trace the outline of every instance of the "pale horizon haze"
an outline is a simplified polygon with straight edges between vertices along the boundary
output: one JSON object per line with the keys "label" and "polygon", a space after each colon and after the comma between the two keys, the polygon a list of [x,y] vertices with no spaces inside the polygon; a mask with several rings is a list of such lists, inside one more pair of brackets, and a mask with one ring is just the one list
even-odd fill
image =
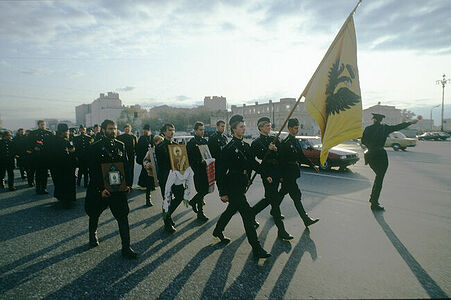
{"label": "pale horizon haze", "polygon": [[[117,91],[125,105],[139,104],[148,107],[165,104],[173,106],[188,107],[201,105],[205,96],[226,96],[228,105],[268,101],[286,97],[296,98],[302,91],[346,18],[357,2],[353,0],[319,1],[266,0],[262,1],[106,1],[70,1],[0,1],[0,117],[5,127],[13,128],[34,126],[28,123],[41,118],[75,119],[75,106],[95,100],[102,93]],[[442,88],[436,83],[445,73],[448,79],[451,73],[451,0],[426,1],[410,0],[363,0],[354,17],[357,37],[359,74],[364,108],[380,103],[413,110],[428,119],[431,106],[441,104]],[[451,83],[445,90],[445,104],[451,103]],[[451,106],[445,105],[445,118],[451,118]],[[435,108],[434,118],[437,125],[441,108]]]}

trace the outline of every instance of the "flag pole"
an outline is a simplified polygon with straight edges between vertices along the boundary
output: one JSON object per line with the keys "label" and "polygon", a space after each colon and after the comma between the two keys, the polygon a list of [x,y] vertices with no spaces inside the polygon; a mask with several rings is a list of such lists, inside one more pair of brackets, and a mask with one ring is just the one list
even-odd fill
{"label": "flag pole", "polygon": [[[303,91],[297,99],[295,104],[288,115],[274,139],[273,142],[274,144],[278,138],[290,119],[301,100],[303,96],[305,96],[306,91],[308,90],[315,76],[318,72],[325,59],[332,50],[334,46],[341,34],[345,29],[349,19],[355,12],[359,5],[361,4],[362,0],[359,0],[347,18],[337,34],[320,63],[307,84]],[[255,171],[247,186],[246,192],[252,184],[257,174]],[[270,151],[268,150],[265,155],[262,161],[266,159]]]}

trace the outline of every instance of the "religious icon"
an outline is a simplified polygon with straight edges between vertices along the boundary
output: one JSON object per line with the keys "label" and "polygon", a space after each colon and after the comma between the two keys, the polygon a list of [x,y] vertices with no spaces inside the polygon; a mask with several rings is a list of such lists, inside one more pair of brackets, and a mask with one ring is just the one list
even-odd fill
{"label": "religious icon", "polygon": [[113,163],[104,163],[101,165],[102,169],[102,173],[104,180],[104,184],[105,188],[110,192],[119,192],[126,191],[126,186],[125,177],[124,166],[123,162],[115,162]]}
{"label": "religious icon", "polygon": [[212,157],[208,147],[208,145],[198,145],[199,150],[201,154],[203,160],[211,159]]}
{"label": "religious icon", "polygon": [[189,166],[188,156],[187,154],[186,145],[168,145],[171,164],[171,169],[174,171],[178,171],[183,174],[185,171]]}

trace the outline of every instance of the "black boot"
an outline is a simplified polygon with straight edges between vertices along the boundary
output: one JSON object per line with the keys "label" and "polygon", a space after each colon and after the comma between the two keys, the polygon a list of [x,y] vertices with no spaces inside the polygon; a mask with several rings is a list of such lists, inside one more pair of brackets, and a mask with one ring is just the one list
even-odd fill
{"label": "black boot", "polygon": [[147,189],[146,192],[146,206],[148,207],[152,207],[153,205],[152,201],[151,200],[151,193],[150,189]]}
{"label": "black boot", "polygon": [[229,238],[224,236],[222,232],[219,232],[215,230],[213,232],[213,236],[220,239],[221,243],[229,243],[230,241],[230,239]]}
{"label": "black boot", "polygon": [[176,230],[173,224],[173,222],[169,216],[167,216],[164,220],[164,227],[165,231],[171,234],[176,232]]}
{"label": "black boot", "polygon": [[197,219],[202,222],[205,222],[209,220],[209,218],[204,214],[202,210],[199,210],[197,214]]}
{"label": "black boot", "polygon": [[81,178],[79,177],[77,177],[77,183],[76,183],[79,188],[81,183]]}
{"label": "black boot", "polygon": [[197,210],[196,204],[193,200],[192,198],[188,203],[191,207],[192,209],[195,213],[198,213],[198,208]]}
{"label": "black boot", "polygon": [[377,203],[375,204],[371,204],[371,210],[376,211],[384,211],[385,209],[384,207]]}
{"label": "black boot", "polygon": [[274,221],[276,226],[278,229],[278,238],[284,241],[288,241],[293,239],[293,235],[292,237],[286,230],[283,222],[281,217],[280,216],[278,217],[274,217]]}
{"label": "black boot", "polygon": [[98,218],[91,218],[90,216],[89,221],[89,244],[91,248],[99,246],[99,244],[97,236]]}
{"label": "black boot", "polygon": [[292,237],[288,232],[284,231],[279,231],[278,234],[278,238],[284,241],[289,241],[293,239],[293,235]]}
{"label": "black boot", "polygon": [[255,229],[257,229],[260,225],[254,218],[254,224],[253,224]]}
{"label": "black boot", "polygon": [[130,233],[128,219],[127,217],[124,217],[119,220],[118,219],[119,231],[121,237],[122,245],[122,256],[129,259],[136,259],[138,256],[138,254],[134,252],[132,248],[130,246]]}
{"label": "black boot", "polygon": [[303,218],[303,220],[305,227],[309,227],[309,226],[314,224],[318,222],[320,220],[317,218],[312,218],[307,215]]}
{"label": "black boot", "polygon": [[253,254],[254,258],[259,259],[265,259],[271,257],[271,254],[266,251],[258,244],[258,245],[253,247]]}

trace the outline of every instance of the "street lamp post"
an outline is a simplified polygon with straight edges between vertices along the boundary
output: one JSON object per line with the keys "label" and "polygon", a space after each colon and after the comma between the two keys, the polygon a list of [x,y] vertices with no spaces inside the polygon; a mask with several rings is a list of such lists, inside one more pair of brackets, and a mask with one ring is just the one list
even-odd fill
{"label": "street lamp post", "polygon": [[443,76],[442,80],[437,80],[436,83],[438,85],[442,84],[442,103],[441,120],[441,130],[443,133],[444,129],[444,96],[444,92],[446,84],[451,82],[451,80],[448,79],[447,81],[446,76],[444,73]]}
{"label": "street lamp post", "polygon": [[434,106],[433,106],[430,111],[430,119],[432,123],[431,124],[431,130],[432,132],[433,128],[434,123],[432,117],[432,113],[433,109],[439,107],[440,105],[441,104]]}

